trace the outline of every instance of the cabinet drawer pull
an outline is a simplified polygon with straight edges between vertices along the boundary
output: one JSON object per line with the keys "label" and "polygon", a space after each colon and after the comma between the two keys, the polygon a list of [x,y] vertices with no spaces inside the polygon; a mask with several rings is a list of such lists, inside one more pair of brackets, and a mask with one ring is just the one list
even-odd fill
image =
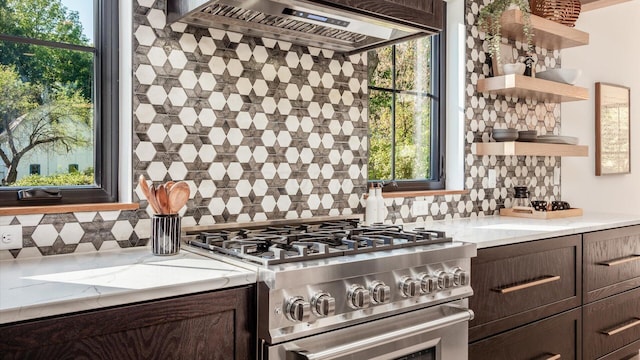
{"label": "cabinet drawer pull", "polygon": [[622,258],[606,261],[600,263],[600,265],[609,266],[615,266],[627,263],[632,261],[636,261],[640,260],[640,255],[636,254],[634,254],[629,256]]}
{"label": "cabinet drawer pull", "polygon": [[531,360],[557,360],[561,359],[561,354],[545,353],[544,355],[537,357],[534,359]]}
{"label": "cabinet drawer pull", "polygon": [[556,281],[560,280],[561,276],[547,275],[540,278],[535,279],[531,281],[523,282],[503,287],[495,288],[491,290],[497,292],[498,292],[503,294],[521,290],[532,287],[537,286]]}
{"label": "cabinet drawer pull", "polygon": [[633,319],[626,322],[622,325],[618,327],[608,330],[601,331],[601,333],[607,335],[607,336],[611,336],[626,330],[640,325],[640,318],[633,318]]}

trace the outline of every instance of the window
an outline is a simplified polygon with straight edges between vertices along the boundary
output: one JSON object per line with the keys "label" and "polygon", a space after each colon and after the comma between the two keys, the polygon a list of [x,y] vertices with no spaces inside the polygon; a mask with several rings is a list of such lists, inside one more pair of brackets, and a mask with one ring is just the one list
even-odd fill
{"label": "window", "polygon": [[40,175],[40,164],[30,164],[29,167],[29,174],[32,175]]}
{"label": "window", "polygon": [[385,183],[384,191],[444,189],[444,78],[444,32],[373,50],[368,53],[369,95],[369,158],[368,171],[369,181]]}
{"label": "window", "polygon": [[[20,189],[45,186],[59,188],[62,196],[61,204],[101,202],[113,202],[117,200],[118,120],[118,2],[105,0],[2,0],[0,6],[0,170],[3,175],[0,184],[0,206],[38,205],[33,201],[19,201],[17,194]],[[38,166],[38,179],[34,178],[34,167],[28,164],[45,164],[42,169]]]}

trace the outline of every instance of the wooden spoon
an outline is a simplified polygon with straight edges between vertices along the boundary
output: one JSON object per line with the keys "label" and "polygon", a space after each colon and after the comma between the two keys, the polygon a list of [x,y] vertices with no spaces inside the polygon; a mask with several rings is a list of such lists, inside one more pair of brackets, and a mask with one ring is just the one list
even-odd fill
{"label": "wooden spoon", "polygon": [[139,183],[142,191],[152,209],[155,213],[159,213],[160,211],[158,205],[155,200],[156,200],[152,193],[150,188],[144,176],[145,175],[140,175],[139,179]]}
{"label": "wooden spoon", "polygon": [[169,193],[169,197],[170,213],[178,213],[186,203],[188,201],[190,194],[190,189],[188,184],[184,181],[180,181],[171,187],[171,191]]}
{"label": "wooden spoon", "polygon": [[156,198],[157,200],[162,214],[167,214],[171,213],[169,203],[169,197],[168,195],[164,184],[159,184],[156,190]]}
{"label": "wooden spoon", "polygon": [[156,209],[157,209],[156,214],[163,214],[163,210],[159,203],[158,199],[157,198],[156,188],[153,186],[151,186],[150,189],[150,202],[153,202],[154,205]]}
{"label": "wooden spoon", "polygon": [[168,181],[164,184],[165,186],[165,187],[167,194],[169,194],[171,189],[175,183],[174,181]]}

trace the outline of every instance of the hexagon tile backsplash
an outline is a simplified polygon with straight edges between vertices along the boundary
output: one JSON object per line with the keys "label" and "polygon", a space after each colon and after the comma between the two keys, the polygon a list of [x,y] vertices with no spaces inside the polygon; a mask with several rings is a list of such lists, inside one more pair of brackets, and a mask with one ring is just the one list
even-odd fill
{"label": "hexagon tile backsplash", "polygon": [[[166,24],[165,0],[139,0],[134,4],[133,113],[133,167],[135,180],[141,174],[154,181],[185,180],[191,187],[191,197],[183,211],[183,226],[363,213],[362,195],[367,191],[367,81],[366,54],[346,56],[329,51],[265,38],[256,38],[219,30],[197,28],[180,23]],[[468,194],[419,197],[431,203],[428,216],[415,217],[410,210],[415,197],[386,199],[388,222],[434,220],[456,217],[492,215],[501,204],[508,204],[513,180],[527,178],[534,197],[559,199],[559,186],[552,183],[554,169],[560,168],[560,159],[553,157],[515,157],[475,156],[470,153],[471,142],[489,139],[492,127],[516,127],[520,129],[537,129],[539,133],[560,133],[560,105],[476,93],[477,78],[488,75],[482,35],[474,23],[484,1],[466,1],[466,38],[465,187]],[[141,202],[141,210],[135,211],[78,213],[0,217],[0,224],[23,225],[24,250],[0,251],[0,259],[57,254],[146,245],[149,235],[149,209],[136,183],[134,200]],[[537,69],[560,66],[559,53],[536,48]],[[495,169],[499,177],[495,188],[488,188],[488,169]],[[511,43],[516,52],[522,52],[520,43]]]}
{"label": "hexagon tile backsplash", "polygon": [[[167,25],[164,20],[164,0],[135,7],[135,67],[134,168],[136,176],[143,173],[155,181],[186,179],[190,184],[193,196],[184,215],[184,223],[191,225],[362,213],[362,195],[366,191],[367,159],[367,74],[365,54],[348,57],[325,50],[213,29],[200,29],[179,23]],[[534,196],[553,198],[559,196],[559,187],[551,183],[554,168],[561,166],[558,157],[475,157],[469,153],[472,141],[487,140],[492,127],[516,127],[520,129],[536,129],[541,133],[558,133],[560,105],[539,103],[534,100],[514,99],[475,93],[477,79],[488,74],[482,34],[477,31],[475,20],[482,2],[466,1],[467,40],[467,87],[465,185],[470,194],[426,197],[433,204],[427,217],[414,217],[409,210],[415,198],[387,199],[387,221],[411,221],[493,214],[508,198],[512,180],[528,176]],[[537,49],[538,68],[560,65],[559,54]],[[486,176],[490,167],[498,173],[498,187],[488,189]],[[522,44],[512,44],[516,56]]]}
{"label": "hexagon tile backsplash", "polygon": [[[190,185],[192,196],[183,214],[183,226],[289,218],[305,218],[321,215],[345,215],[362,212],[360,201],[366,188],[367,138],[367,81],[366,54],[347,56],[323,49],[293,45],[287,42],[246,36],[221,30],[197,28],[178,23],[167,25],[164,20],[164,1],[156,1],[150,9],[142,5],[135,8],[134,45],[136,56],[134,66],[134,170],[136,180],[141,173],[153,181],[184,180]],[[136,189],[138,200],[144,198]]]}

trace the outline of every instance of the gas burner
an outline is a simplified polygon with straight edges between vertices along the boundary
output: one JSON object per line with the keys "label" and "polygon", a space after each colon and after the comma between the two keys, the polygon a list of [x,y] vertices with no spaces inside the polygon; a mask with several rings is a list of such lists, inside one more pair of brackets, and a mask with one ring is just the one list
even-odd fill
{"label": "gas burner", "polygon": [[409,247],[428,245],[452,241],[444,232],[417,228],[411,231],[405,231],[401,225],[374,224],[369,226],[361,226],[357,220],[334,221],[294,225],[270,226],[253,229],[226,230],[213,232],[200,232],[197,241],[189,241],[193,245],[265,265],[269,265],[354,254],[390,250]]}

